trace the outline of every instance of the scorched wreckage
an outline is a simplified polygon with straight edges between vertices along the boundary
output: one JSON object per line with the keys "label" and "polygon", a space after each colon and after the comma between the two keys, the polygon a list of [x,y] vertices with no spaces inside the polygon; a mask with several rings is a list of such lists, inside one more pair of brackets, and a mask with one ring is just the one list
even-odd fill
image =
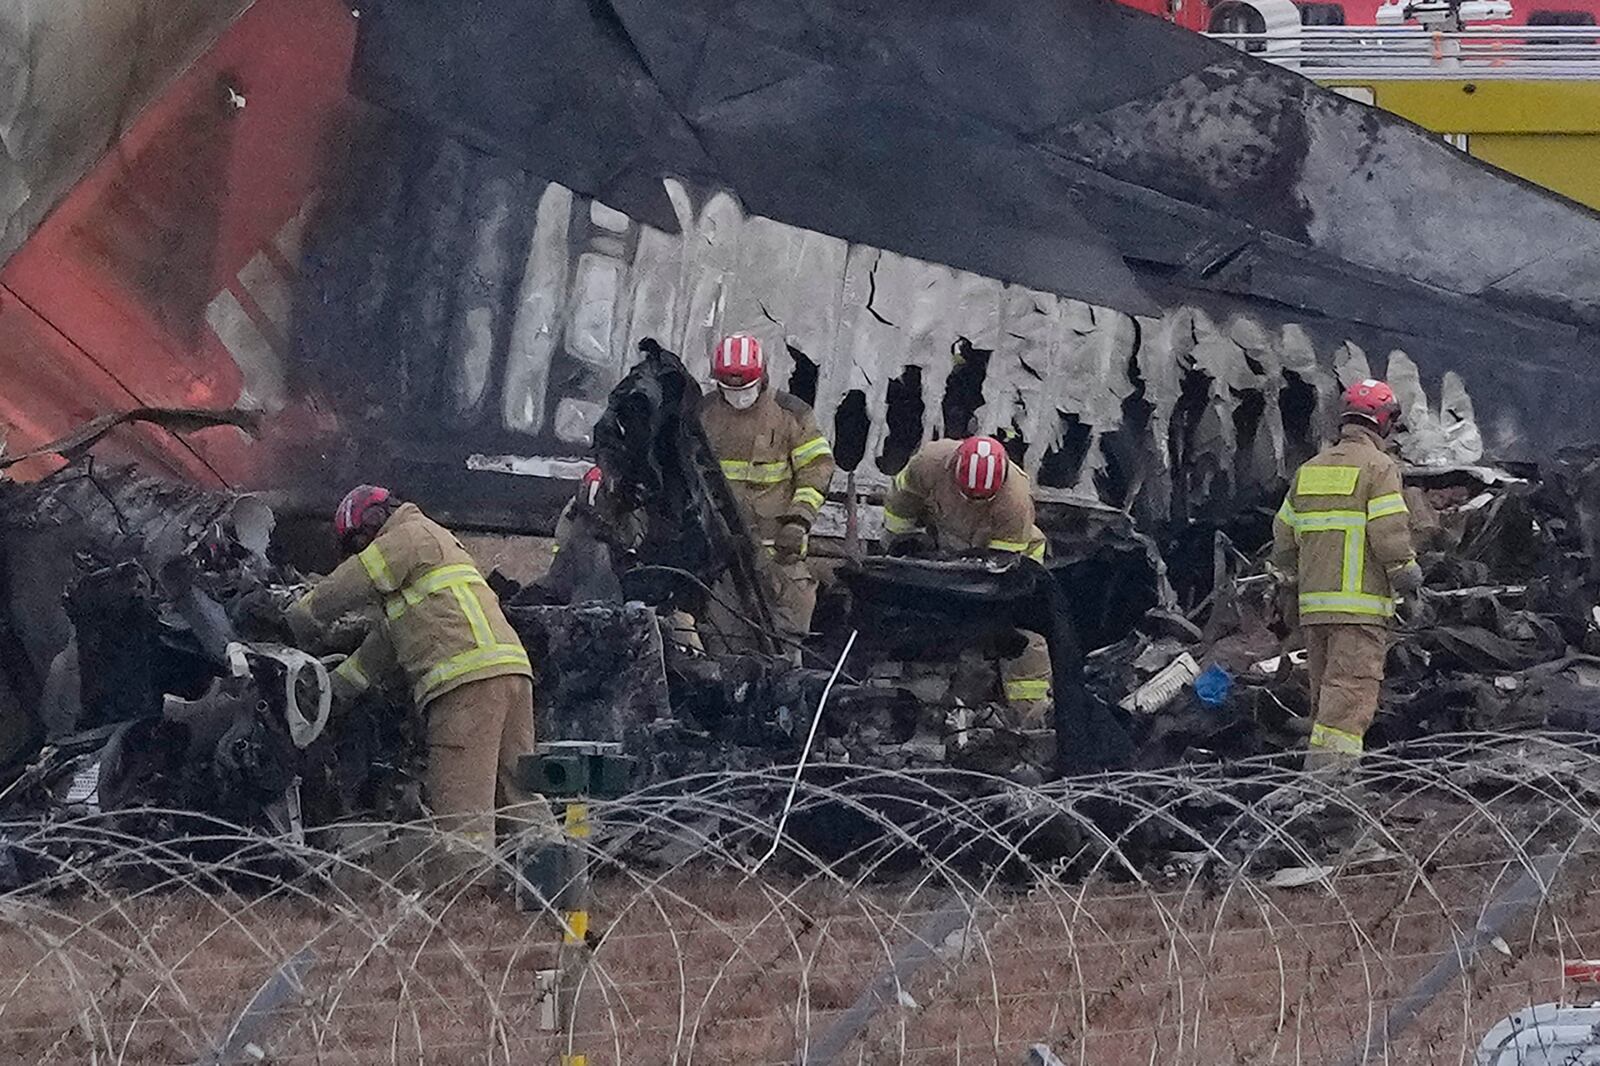
{"label": "scorched wreckage", "polygon": [[[6,118],[7,260],[0,273],[0,413],[7,419],[3,759],[11,812],[162,807],[291,833],[369,813],[419,814],[427,715],[379,687],[340,711],[337,665],[378,619],[348,617],[322,648],[300,648],[285,614],[332,562],[321,521],[350,484],[383,484],[461,534],[533,664],[540,739],[622,743],[645,781],[797,760],[978,769],[1015,780],[1299,750],[1312,732],[1312,696],[1266,552],[1294,471],[1335,433],[1346,387],[1382,376],[1396,395],[1403,505],[1410,532],[1426,588],[1393,634],[1371,745],[1508,721],[1590,731],[1600,494],[1593,356],[1600,325],[1600,217],[1461,154],[1416,127],[1151,17],[1109,3],[589,2],[438,4],[193,1],[132,6],[148,55],[52,94],[28,77]],[[1029,506],[1022,530],[908,558],[885,553],[919,456],[971,438]],[[728,452],[737,433],[709,428],[714,350],[732,334],[756,348],[794,438],[771,456]],[[113,52],[129,24],[31,3],[4,20],[15,74]],[[799,472],[825,452],[836,469],[753,519],[747,494],[771,466]],[[800,629],[765,554],[777,550],[821,582]],[[578,509],[551,564],[556,520],[597,461],[614,507]],[[48,151],[52,136],[103,129],[108,153]],[[1006,713],[1008,690],[1054,696],[1037,719]],[[743,647],[719,640],[717,618],[754,636]]]}

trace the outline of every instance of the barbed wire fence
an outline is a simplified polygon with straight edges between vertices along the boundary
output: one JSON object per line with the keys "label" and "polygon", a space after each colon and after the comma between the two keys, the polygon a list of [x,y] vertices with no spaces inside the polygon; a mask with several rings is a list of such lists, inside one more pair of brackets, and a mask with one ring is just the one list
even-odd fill
{"label": "barbed wire fence", "polygon": [[51,1063],[552,1063],[579,1051],[588,1063],[1023,1063],[1037,1044],[1067,1063],[1474,1063],[1485,1032],[1511,1013],[1580,993],[1561,978],[1566,962],[1600,956],[1600,867],[1596,820],[1600,755],[1589,736],[1471,734],[1368,757],[1349,777],[1307,775],[1267,760],[1101,775],[1030,788],[957,771],[893,772],[831,763],[807,766],[777,850],[767,862],[794,767],[689,778],[590,803],[595,832],[582,840],[592,880],[587,955],[575,1023],[561,1032],[550,999],[565,929],[560,911],[539,901],[519,911],[506,891],[522,878],[514,841],[442,884],[422,876],[431,854],[454,844],[421,825],[371,824],[308,831],[304,842],[269,837],[181,812],[123,811],[0,825],[0,863],[20,886],[0,896],[0,1044],[8,1061]]}

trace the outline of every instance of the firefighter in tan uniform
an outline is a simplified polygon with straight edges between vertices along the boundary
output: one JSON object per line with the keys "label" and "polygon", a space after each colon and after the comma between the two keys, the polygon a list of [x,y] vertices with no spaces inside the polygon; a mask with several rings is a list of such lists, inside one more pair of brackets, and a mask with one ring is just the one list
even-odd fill
{"label": "firefighter in tan uniform", "polygon": [[524,825],[544,822],[549,816],[538,797],[523,790],[515,779],[517,759],[535,750],[531,666],[525,650],[469,554],[449,531],[379,486],[359,486],[345,497],[335,514],[335,531],[346,560],[290,608],[288,620],[299,641],[314,642],[330,623],[350,612],[369,608],[383,615],[360,648],[333,672],[336,696],[346,701],[394,673],[402,677],[426,719],[428,755],[424,797],[441,830],[462,834],[473,848],[493,845],[497,802]]}
{"label": "firefighter in tan uniform", "polygon": [[558,517],[554,532],[553,554],[558,553],[568,541],[580,516],[587,513],[595,516],[612,530],[618,546],[626,550],[636,549],[643,539],[645,531],[642,512],[612,501],[608,483],[601,468],[596,464],[585,472],[573,497],[563,508]]}
{"label": "firefighter in tan uniform", "polygon": [[[767,382],[761,344],[754,336],[735,334],[722,339],[712,356],[711,375],[717,391],[701,404],[701,423],[752,534],[763,550],[758,555],[780,633],[793,642],[807,636],[817,599],[817,581],[806,561],[809,531],[824,500],[835,466],[829,442],[819,429],[810,406]],[[723,635],[740,632],[743,625],[729,615],[719,596],[707,607],[712,628]]]}
{"label": "firefighter in tan uniform", "polygon": [[[1007,458],[1003,445],[992,437],[970,437],[963,440],[936,440],[920,447],[896,477],[884,507],[885,549],[925,527],[940,551],[983,549],[1016,553],[1043,563],[1047,541],[1036,522],[1028,475]],[[1003,694],[1019,728],[1042,728],[1048,724],[1052,693],[1049,651],[1044,636],[1026,631],[1026,648],[1017,656],[999,663]]]}
{"label": "firefighter in tan uniform", "polygon": [[1273,568],[1284,583],[1295,588],[1299,623],[1306,639],[1314,724],[1306,759],[1308,770],[1350,765],[1363,751],[1365,734],[1376,714],[1387,649],[1387,626],[1395,611],[1394,595],[1411,595],[1420,589],[1423,575],[1415,559],[1398,463],[1385,452],[1384,444],[1400,412],[1390,387],[1370,378],[1351,385],[1344,394],[1339,440],[1300,467],[1274,522]]}
{"label": "firefighter in tan uniform", "polygon": [[[644,512],[618,498],[613,482],[605,477],[601,468],[597,464],[586,471],[573,498],[563,508],[558,517],[554,532],[552,555],[559,555],[585,529],[591,536],[600,531],[611,547],[627,553],[635,551],[644,540],[646,529]],[[704,652],[693,615],[681,610],[673,610],[662,617],[662,628],[665,637],[685,651]]]}

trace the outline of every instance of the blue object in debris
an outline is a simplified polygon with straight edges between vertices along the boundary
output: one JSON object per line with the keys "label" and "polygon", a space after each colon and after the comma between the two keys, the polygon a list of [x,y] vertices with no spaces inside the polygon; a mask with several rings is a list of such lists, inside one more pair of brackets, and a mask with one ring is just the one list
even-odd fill
{"label": "blue object in debris", "polygon": [[1210,708],[1220,707],[1226,700],[1232,688],[1233,678],[1226,670],[1219,666],[1213,665],[1198,676],[1193,683],[1194,690],[1201,703]]}

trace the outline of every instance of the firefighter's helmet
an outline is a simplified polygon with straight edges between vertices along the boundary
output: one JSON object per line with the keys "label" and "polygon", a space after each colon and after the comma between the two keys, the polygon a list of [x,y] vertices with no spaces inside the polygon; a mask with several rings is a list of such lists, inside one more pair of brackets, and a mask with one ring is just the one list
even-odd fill
{"label": "firefighter's helmet", "polygon": [[764,366],[762,347],[758,338],[748,334],[733,334],[723,338],[713,353],[711,374],[716,383],[724,388],[739,389],[758,384],[762,378]]}
{"label": "firefighter's helmet", "polygon": [[1341,417],[1345,419],[1358,419],[1372,424],[1381,435],[1387,435],[1392,429],[1400,413],[1400,408],[1392,389],[1383,381],[1369,378],[1356,381],[1347,388],[1343,396]]}
{"label": "firefighter's helmet", "polygon": [[974,499],[991,499],[999,493],[1006,479],[1008,463],[1007,455],[1002,443],[993,437],[973,436],[963,440],[957,448],[954,473],[958,487],[965,496]]}
{"label": "firefighter's helmet", "polygon": [[341,547],[348,549],[352,538],[366,527],[369,513],[376,517],[375,509],[390,502],[393,498],[391,492],[383,487],[363,484],[356,487],[348,492],[335,510],[333,522],[335,535]]}
{"label": "firefighter's helmet", "polygon": [[580,489],[580,494],[584,504],[591,508],[595,507],[598,499],[604,477],[602,469],[597,465],[590,468],[582,477]]}

